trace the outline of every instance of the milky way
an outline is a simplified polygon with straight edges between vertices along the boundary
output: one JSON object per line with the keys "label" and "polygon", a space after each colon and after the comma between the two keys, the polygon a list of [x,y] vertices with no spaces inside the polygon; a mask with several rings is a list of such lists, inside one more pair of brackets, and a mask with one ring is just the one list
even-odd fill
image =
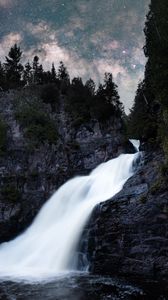
{"label": "milky way", "polygon": [[121,99],[125,105],[127,112],[134,98],[136,88],[138,83],[143,77],[145,58],[143,53],[144,37],[143,31],[146,14],[148,10],[149,0],[63,0],[0,0],[0,56],[2,61],[10,48],[16,41],[20,45],[24,53],[23,62],[32,59],[33,55],[37,54],[41,59],[45,68],[50,68],[53,61],[57,67],[60,60],[64,61],[70,72],[71,77],[76,76],[80,76],[85,80],[91,77],[98,83],[102,80],[104,72],[112,72],[115,80],[118,85]]}

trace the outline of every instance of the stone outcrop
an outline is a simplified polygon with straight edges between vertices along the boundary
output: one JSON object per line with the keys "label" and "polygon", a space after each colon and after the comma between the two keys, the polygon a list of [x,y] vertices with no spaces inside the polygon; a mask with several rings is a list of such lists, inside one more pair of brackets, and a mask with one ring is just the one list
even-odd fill
{"label": "stone outcrop", "polygon": [[51,145],[46,142],[33,147],[25,137],[23,128],[20,125],[15,116],[16,108],[19,102],[28,102],[33,101],[29,92],[22,90],[20,91],[12,91],[0,94],[0,118],[4,121],[7,126],[7,146],[5,152],[0,157],[0,242],[10,239],[23,230],[28,226],[43,204],[58,187],[71,177],[78,175],[87,174],[100,163],[118,155],[120,153],[126,151],[134,151],[129,142],[125,142],[121,118],[115,118],[102,124],[95,120],[91,120],[87,123],[79,126],[74,126],[74,120],[69,116],[64,107],[64,96],[60,97],[61,104],[59,110],[52,112],[50,105],[42,104],[52,119],[57,125],[59,136],[57,143]]}
{"label": "stone outcrop", "polygon": [[[29,148],[22,129],[15,118],[15,100],[18,92],[11,91],[7,94],[0,94],[0,116],[8,126],[7,131],[7,147],[5,153],[0,155],[0,242],[9,240],[22,231],[30,224],[42,205],[55,190],[70,177],[81,174],[87,174],[100,163],[116,156],[123,152],[133,153],[134,149],[128,141],[126,144],[122,129],[121,119],[114,119],[111,123],[101,124],[95,119],[78,127],[73,126],[73,122],[67,115],[62,104],[60,111],[54,114],[45,105],[53,119],[58,122],[59,139],[55,145],[43,144],[34,149]],[[122,191],[109,200],[97,205],[83,233],[82,241],[80,245],[81,263],[84,257],[88,259],[90,264],[90,271],[95,274],[130,277],[134,279],[138,278],[166,281],[168,280],[168,193],[166,182],[160,179],[160,165],[163,160],[163,155],[160,151],[154,152],[146,148],[147,152],[138,167],[133,177],[128,180]]]}
{"label": "stone outcrop", "polygon": [[85,245],[85,251],[87,252],[90,265],[90,271],[96,274],[100,274],[117,275],[127,277],[131,277],[135,280],[137,278],[156,280],[168,281],[168,190],[165,182],[161,182],[159,167],[163,157],[160,152],[146,155],[143,165],[139,166],[134,176],[127,181],[122,191],[109,200],[100,204],[96,207],[88,224],[83,234]]}

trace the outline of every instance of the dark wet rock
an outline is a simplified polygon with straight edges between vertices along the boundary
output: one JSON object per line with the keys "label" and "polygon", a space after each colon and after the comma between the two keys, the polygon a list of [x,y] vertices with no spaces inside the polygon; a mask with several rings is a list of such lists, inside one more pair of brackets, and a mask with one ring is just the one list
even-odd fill
{"label": "dark wet rock", "polygon": [[165,295],[163,287],[156,284],[152,282],[145,286],[135,284],[131,284],[123,280],[120,280],[115,278],[85,275],[79,274],[72,274],[68,276],[57,277],[50,282],[26,283],[11,282],[9,281],[5,282],[1,282],[0,287],[0,297],[1,299],[34,300],[44,300],[42,299],[51,300],[109,300],[107,299],[114,300],[151,300],[166,300],[166,295]]}
{"label": "dark wet rock", "polygon": [[131,154],[135,153],[135,149],[132,143],[128,140],[126,140],[124,145],[125,153],[130,153]]}
{"label": "dark wet rock", "polygon": [[168,282],[168,191],[165,185],[160,191],[153,189],[159,179],[159,166],[163,158],[162,153],[155,153],[152,158],[148,159],[145,157],[143,165],[139,167],[135,175],[127,181],[122,191],[109,200],[98,205],[94,210],[91,218],[83,234],[83,241],[85,241],[85,251],[87,253],[90,264],[90,271],[95,274],[121,275],[126,277],[139,278],[143,278],[143,280],[152,279]]}
{"label": "dark wet rock", "polygon": [[[16,104],[21,97],[21,102],[31,100],[29,94],[25,94],[21,91],[9,91],[9,93],[0,93],[0,117],[7,125],[7,147],[5,153],[0,154],[0,242],[8,240],[24,230],[31,222],[43,204],[53,193],[60,185],[73,176],[87,174],[94,168],[101,163],[110,159],[125,151],[125,139],[121,119],[117,118],[102,124],[95,119],[79,126],[74,125],[74,120],[72,120],[64,108],[64,97],[61,95],[61,103],[59,111],[53,113],[47,104],[45,108],[51,118],[57,125],[59,134],[59,138],[56,145],[51,145],[46,142],[33,148],[30,142],[25,138],[23,129],[15,119]],[[17,191],[19,197],[13,200],[13,191]],[[12,197],[9,195],[12,191]],[[130,148],[130,143],[128,142]]]}

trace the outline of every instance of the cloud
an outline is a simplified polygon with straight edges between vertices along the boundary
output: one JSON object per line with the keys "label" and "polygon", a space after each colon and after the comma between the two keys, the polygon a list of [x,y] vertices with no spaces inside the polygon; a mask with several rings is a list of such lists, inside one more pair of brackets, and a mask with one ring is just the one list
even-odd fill
{"label": "cloud", "polygon": [[139,47],[134,47],[131,52],[132,59],[132,63],[138,64],[145,65],[146,59],[143,52],[141,44]]}
{"label": "cloud", "polygon": [[[112,72],[115,80],[119,87],[122,102],[129,103],[125,105],[130,107],[140,77],[142,77],[145,63],[145,59],[142,48],[144,42],[144,38],[142,32],[146,7],[149,0],[136,1],[114,0],[109,0],[104,2],[100,0],[81,0],[73,1],[53,0],[47,1],[43,0],[39,6],[37,1],[28,3],[27,1],[9,0],[0,0],[0,8],[2,16],[7,22],[2,22],[1,31],[1,36],[12,28],[12,32],[4,37],[0,43],[0,54],[2,58],[7,54],[10,47],[16,42],[21,44],[24,54],[23,61],[32,60],[34,55],[38,55],[45,69],[50,68],[53,61],[57,66],[62,59],[70,72],[71,77],[80,76],[85,80],[91,77],[98,83],[103,80],[104,72]],[[10,13],[6,19],[6,8],[10,8],[19,3],[18,11],[10,9]]]}
{"label": "cloud", "polygon": [[107,72],[112,73],[115,79],[116,77],[117,79],[118,74],[125,74],[126,71],[125,70],[121,64],[120,61],[118,61],[110,59],[111,60],[103,59],[96,59],[95,58],[94,63],[97,67],[98,72],[104,76],[104,73]]}
{"label": "cloud", "polygon": [[129,111],[133,103],[133,99],[134,99],[137,88],[138,82],[142,80],[144,76],[144,74],[143,69],[141,69],[137,72],[131,73],[131,74],[126,70],[125,69],[125,74],[121,74],[121,75],[118,81],[118,78],[116,82],[118,84],[119,88],[119,94],[122,101],[125,107],[126,114],[127,113],[129,113]]}
{"label": "cloud", "polygon": [[20,33],[11,32],[11,33],[3,37],[2,41],[0,43],[0,57],[4,58],[5,56],[13,45],[16,43],[18,44],[22,41],[22,37]]}
{"label": "cloud", "polygon": [[84,30],[85,28],[85,23],[83,19],[77,16],[72,16],[69,21],[70,28],[73,30],[77,29]]}
{"label": "cloud", "polygon": [[109,51],[119,49],[120,47],[120,42],[116,40],[112,40],[112,41],[108,43],[108,44],[103,46],[103,49],[105,49]]}
{"label": "cloud", "polygon": [[13,0],[0,0],[0,7],[7,9],[8,8],[12,6],[13,4],[14,6],[14,4]]}
{"label": "cloud", "polygon": [[81,14],[82,12],[82,14],[87,12],[88,8],[88,5],[84,3],[77,3],[77,7],[79,10]]}
{"label": "cloud", "polygon": [[[122,101],[125,107],[126,113],[128,113],[129,109],[132,105],[132,100],[134,97],[137,87],[138,81],[143,78],[143,69],[130,73],[127,67],[122,65],[122,62],[119,58],[118,60],[110,58],[101,58],[99,57],[95,58],[91,61],[80,57],[77,52],[69,50],[67,48],[60,45],[55,35],[54,36],[54,42],[51,40],[48,42],[39,43],[35,49],[34,47],[25,53],[26,60],[32,60],[34,55],[38,55],[43,64],[44,68],[47,70],[51,68],[51,63],[54,62],[57,69],[60,61],[63,61],[70,72],[71,78],[76,77],[82,77],[85,81],[91,77],[98,84],[103,81],[105,71],[113,74],[114,80],[118,86],[119,93]],[[141,53],[136,49],[134,49],[134,60],[140,58]],[[35,27],[35,31],[41,31],[40,26],[36,28]],[[114,43],[111,47],[115,46],[117,47],[120,45],[118,43]]]}
{"label": "cloud", "polygon": [[49,38],[49,37],[52,33],[52,31],[50,27],[46,22],[42,21],[38,22],[40,23],[34,24],[30,22],[23,24],[27,32],[28,32],[35,37],[39,39],[43,39],[47,37]]}

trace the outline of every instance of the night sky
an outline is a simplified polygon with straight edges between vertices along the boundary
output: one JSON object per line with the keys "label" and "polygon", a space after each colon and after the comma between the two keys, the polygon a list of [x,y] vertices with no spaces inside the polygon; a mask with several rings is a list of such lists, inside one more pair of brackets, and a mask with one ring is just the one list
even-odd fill
{"label": "night sky", "polygon": [[119,93],[127,111],[131,106],[139,80],[143,78],[145,59],[143,52],[144,39],[143,28],[144,28],[145,16],[148,10],[149,0],[0,0],[0,56],[2,61],[10,48],[16,41],[24,52],[23,63],[31,59],[35,54],[39,56],[45,68],[50,68],[53,61],[57,67],[60,60],[63,60],[69,71],[71,76],[80,76],[85,80],[91,77],[98,83],[103,79],[104,72],[112,72],[115,80],[119,87]]}

